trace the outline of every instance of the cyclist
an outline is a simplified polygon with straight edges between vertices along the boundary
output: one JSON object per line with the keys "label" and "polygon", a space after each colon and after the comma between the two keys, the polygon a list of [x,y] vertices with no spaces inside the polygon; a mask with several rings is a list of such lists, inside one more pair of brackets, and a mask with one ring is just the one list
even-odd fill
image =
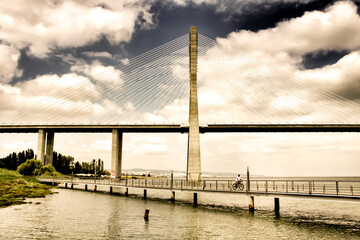
{"label": "cyclist", "polygon": [[238,174],[235,181],[237,183],[241,181],[240,174]]}

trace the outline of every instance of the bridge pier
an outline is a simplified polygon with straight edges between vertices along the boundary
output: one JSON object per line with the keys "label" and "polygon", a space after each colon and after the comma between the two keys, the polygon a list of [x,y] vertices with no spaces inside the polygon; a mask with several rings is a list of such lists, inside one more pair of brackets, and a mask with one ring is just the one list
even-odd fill
{"label": "bridge pier", "polygon": [[53,163],[53,156],[54,138],[54,132],[49,132],[47,133],[46,142],[46,153],[45,164],[43,165],[52,165]]}
{"label": "bridge pier", "polygon": [[44,159],[45,153],[45,146],[46,134],[44,130],[43,129],[39,129],[38,134],[38,139],[37,154],[36,159],[40,161],[44,164],[45,164],[45,157]]}
{"label": "bridge pier", "polygon": [[112,132],[112,143],[111,162],[111,177],[116,178],[121,178],[122,157],[122,146],[123,138],[123,134],[121,131],[120,133],[118,129],[113,129]]}
{"label": "bridge pier", "polygon": [[44,165],[52,165],[53,163],[53,157],[54,137],[54,132],[47,132],[46,133],[44,129],[39,129],[38,134],[38,141],[37,154],[36,159],[41,161]]}

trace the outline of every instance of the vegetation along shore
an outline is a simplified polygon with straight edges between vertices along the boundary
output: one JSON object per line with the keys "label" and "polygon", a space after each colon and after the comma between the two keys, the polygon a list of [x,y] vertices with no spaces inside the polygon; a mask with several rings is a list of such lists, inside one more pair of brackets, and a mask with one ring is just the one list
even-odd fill
{"label": "vegetation along shore", "polygon": [[21,204],[26,203],[24,198],[33,198],[44,197],[49,194],[52,194],[51,187],[46,185],[42,184],[37,180],[34,177],[21,175],[19,172],[2,168],[0,168],[0,207],[4,207],[16,204]]}

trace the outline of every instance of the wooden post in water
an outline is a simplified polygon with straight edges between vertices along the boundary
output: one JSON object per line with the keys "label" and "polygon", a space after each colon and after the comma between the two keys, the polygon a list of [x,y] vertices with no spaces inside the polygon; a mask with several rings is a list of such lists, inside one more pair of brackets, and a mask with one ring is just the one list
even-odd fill
{"label": "wooden post in water", "polygon": [[336,181],[336,195],[340,194],[339,193],[339,188],[338,181]]}
{"label": "wooden post in water", "polygon": [[280,207],[279,198],[274,198],[274,202],[275,208],[274,206],[275,214],[279,214]]}
{"label": "wooden post in water", "polygon": [[171,179],[170,188],[172,191],[173,187],[174,178],[173,175],[173,170],[171,170]]}
{"label": "wooden post in water", "polygon": [[254,212],[255,208],[254,207],[254,196],[250,196],[249,199],[249,212]]}
{"label": "wooden post in water", "polygon": [[171,194],[171,202],[175,202],[175,191],[172,191]]}
{"label": "wooden post in water", "polygon": [[114,187],[110,186],[110,194],[114,193],[113,192],[113,188]]}
{"label": "wooden post in water", "polygon": [[146,199],[147,199],[147,191],[148,190],[144,189],[144,194],[143,198]]}
{"label": "wooden post in water", "polygon": [[247,167],[247,184],[246,191],[249,192],[250,190],[250,182],[249,171],[249,167]]}
{"label": "wooden post in water", "polygon": [[193,196],[194,200],[193,205],[196,206],[197,204],[197,193],[194,193]]}
{"label": "wooden post in water", "polygon": [[144,218],[147,222],[149,219],[149,212],[150,210],[149,209],[145,209]]}

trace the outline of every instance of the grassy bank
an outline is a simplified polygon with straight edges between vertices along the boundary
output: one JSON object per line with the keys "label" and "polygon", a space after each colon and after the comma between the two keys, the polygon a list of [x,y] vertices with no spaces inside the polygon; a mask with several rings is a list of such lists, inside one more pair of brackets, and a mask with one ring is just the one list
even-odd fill
{"label": "grassy bank", "polygon": [[0,168],[0,207],[3,207],[15,204],[23,204],[26,197],[27,198],[32,198],[43,197],[47,195],[52,193],[50,189],[51,187],[40,183],[39,181],[32,177],[22,175],[15,171],[8,170],[6,169]]}

